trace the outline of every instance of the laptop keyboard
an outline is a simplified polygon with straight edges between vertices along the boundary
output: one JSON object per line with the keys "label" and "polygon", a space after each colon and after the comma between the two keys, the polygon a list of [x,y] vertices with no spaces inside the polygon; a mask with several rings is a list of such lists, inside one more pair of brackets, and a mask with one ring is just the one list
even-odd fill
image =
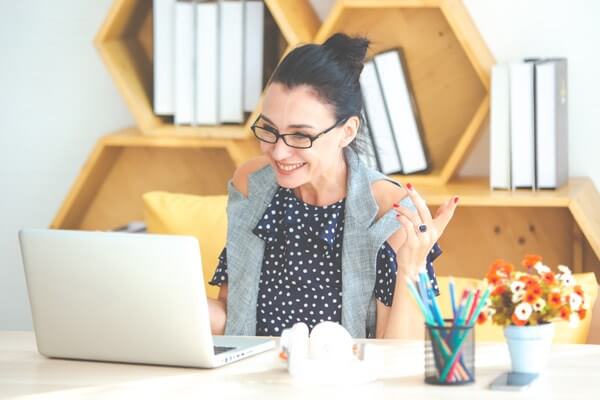
{"label": "laptop keyboard", "polygon": [[214,346],[213,346],[215,356],[216,355],[217,355],[224,352],[234,349],[235,347]]}

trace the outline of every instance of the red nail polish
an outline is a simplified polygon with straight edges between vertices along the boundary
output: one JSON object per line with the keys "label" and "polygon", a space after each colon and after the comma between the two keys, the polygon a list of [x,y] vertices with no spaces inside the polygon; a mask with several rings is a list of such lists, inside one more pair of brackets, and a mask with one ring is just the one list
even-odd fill
{"label": "red nail polish", "polygon": [[395,203],[393,203],[393,207],[395,208],[399,207],[399,204]]}
{"label": "red nail polish", "polygon": [[412,190],[413,188],[412,184],[411,183],[407,183],[406,185],[409,190]]}
{"label": "red nail polish", "polygon": [[459,198],[457,195],[454,199],[454,203],[456,204],[457,202],[458,204]]}

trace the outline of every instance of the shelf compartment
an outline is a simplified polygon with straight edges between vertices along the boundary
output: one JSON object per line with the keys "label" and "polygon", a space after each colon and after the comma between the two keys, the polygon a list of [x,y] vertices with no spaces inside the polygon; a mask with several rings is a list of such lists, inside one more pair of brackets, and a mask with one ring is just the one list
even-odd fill
{"label": "shelf compartment", "polygon": [[[152,0],[115,0],[111,9],[96,37],[94,42],[105,64],[134,118],[138,127],[144,134],[156,136],[172,136],[243,139],[250,136],[250,125],[256,117],[259,106],[247,119],[245,124],[226,124],[215,126],[178,126],[173,124],[172,117],[161,117],[154,114],[152,103],[153,81],[153,59]],[[277,32],[275,37],[270,37],[265,51],[273,54],[274,63],[272,69],[280,57],[300,42],[307,42],[311,40],[319,25],[319,19],[307,0],[290,2],[286,0],[265,0],[265,11],[270,17],[265,18]],[[265,75],[271,75],[269,70]]]}
{"label": "shelf compartment", "polygon": [[155,138],[143,135],[134,127],[107,136],[99,140],[52,223],[50,227],[63,229],[108,230],[135,220],[143,220],[142,193],[153,190],[161,190],[202,195],[227,194],[226,184],[239,164],[260,153],[254,139],[240,140],[227,140],[171,137]]}
{"label": "shelf compartment", "polygon": [[409,76],[423,129],[423,137],[430,164],[430,172],[406,176],[398,175],[399,180],[409,180],[413,183],[443,184],[449,181],[460,167],[486,119],[489,109],[489,77],[494,60],[461,1],[457,0],[376,0],[372,1],[338,0],[316,36],[315,41],[321,43],[335,32],[366,36],[372,41],[367,58],[379,52],[402,47]]}
{"label": "shelf compartment", "polygon": [[439,273],[445,275],[457,275],[475,277],[482,277],[490,263],[497,258],[504,258],[517,264],[525,254],[534,253],[542,255],[547,264],[554,267],[558,264],[570,265],[576,272],[594,272],[600,277],[600,196],[590,178],[570,178],[568,183],[556,190],[531,191],[526,190],[510,191],[490,190],[488,180],[483,178],[462,179],[443,186],[420,186],[415,188],[427,201],[433,214],[439,205],[455,195],[460,196],[460,202],[453,219],[442,236],[440,243],[444,250],[444,256],[439,259]]}

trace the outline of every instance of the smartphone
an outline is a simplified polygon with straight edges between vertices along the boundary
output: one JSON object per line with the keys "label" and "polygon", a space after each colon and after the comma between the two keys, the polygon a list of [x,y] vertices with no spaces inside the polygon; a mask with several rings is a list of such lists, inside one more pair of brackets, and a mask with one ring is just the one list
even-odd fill
{"label": "smartphone", "polygon": [[539,374],[533,373],[522,373],[508,372],[502,374],[495,379],[490,385],[490,390],[517,391],[523,390],[527,388],[538,378]]}

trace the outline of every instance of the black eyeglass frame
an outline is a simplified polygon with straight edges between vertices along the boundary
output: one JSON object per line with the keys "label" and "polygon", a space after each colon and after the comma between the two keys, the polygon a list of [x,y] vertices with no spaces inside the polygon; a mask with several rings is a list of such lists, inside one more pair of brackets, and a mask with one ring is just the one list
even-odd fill
{"label": "black eyeglass frame", "polygon": [[[294,148],[303,149],[307,149],[312,147],[315,140],[319,138],[332,130],[347,121],[349,117],[346,117],[338,120],[335,124],[321,132],[313,136],[300,133],[296,133],[282,134],[277,131],[273,128],[273,130],[262,127],[256,125],[259,120],[261,119],[262,115],[259,115],[251,127],[252,132],[257,139],[263,142],[271,144],[275,144],[281,138],[287,146]],[[306,138],[310,140],[310,146],[306,147],[300,147],[289,144],[285,139],[289,136],[301,136]],[[263,129],[275,135],[275,141],[268,141],[264,139],[259,137],[255,130],[256,128]]]}

